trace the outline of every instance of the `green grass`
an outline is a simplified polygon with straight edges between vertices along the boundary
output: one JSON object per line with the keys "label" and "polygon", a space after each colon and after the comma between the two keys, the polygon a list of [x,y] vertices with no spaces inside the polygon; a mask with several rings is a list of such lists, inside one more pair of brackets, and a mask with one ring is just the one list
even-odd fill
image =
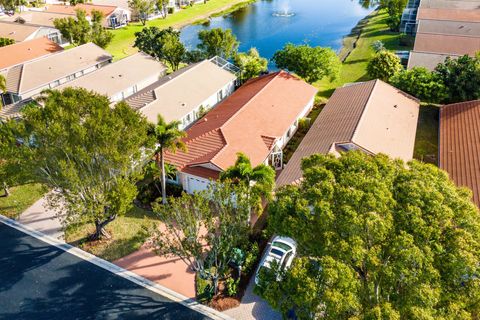
{"label": "green grass", "polygon": [[[392,50],[408,50],[411,48],[409,45],[405,46],[401,45],[400,41],[402,37],[399,33],[389,31],[389,29],[386,23],[387,15],[384,11],[374,11],[371,15],[365,18],[369,20],[363,25],[363,29],[354,49],[352,49],[350,54],[344,62],[339,76],[334,82],[327,79],[323,79],[315,84],[319,89],[319,97],[322,101],[326,101],[337,87],[340,87],[347,83],[370,80],[367,74],[367,64],[374,55],[374,51],[371,47],[372,43],[378,40],[382,41],[387,49]],[[344,56],[347,49],[351,47],[357,35],[352,33],[344,39],[345,48],[339,55]]]}
{"label": "green grass", "polygon": [[10,197],[0,197],[0,214],[10,218],[16,218],[25,210],[32,205],[38,200],[45,194],[47,190],[43,186],[39,184],[28,184],[10,188]]}
{"label": "green grass", "polygon": [[111,239],[92,242],[85,241],[86,237],[94,231],[94,224],[78,225],[72,225],[68,227],[65,233],[65,238],[67,242],[75,245],[86,251],[109,261],[113,261],[125,256],[139,249],[149,236],[146,228],[150,228],[159,219],[152,213],[135,207],[124,216],[119,217],[107,226],[106,228],[112,237]]}
{"label": "green grass", "polygon": [[[186,25],[195,23],[197,21],[206,19],[213,14],[226,13],[232,7],[236,7],[245,3],[251,2],[253,0],[210,0],[205,4],[198,4],[167,16],[167,19],[156,19],[147,22],[146,26],[155,26],[161,28],[165,28],[169,27],[180,28]],[[130,25],[124,28],[111,31],[115,34],[113,42],[105,49],[112,54],[115,60],[120,59],[137,52],[137,49],[132,47],[135,36],[134,37],[135,32],[142,30],[144,26],[139,23],[131,23]]]}
{"label": "green grass", "polygon": [[420,109],[418,125],[416,135],[416,139],[414,151],[414,158],[429,163],[438,164],[438,148],[439,116],[439,108],[434,106],[421,106]]}

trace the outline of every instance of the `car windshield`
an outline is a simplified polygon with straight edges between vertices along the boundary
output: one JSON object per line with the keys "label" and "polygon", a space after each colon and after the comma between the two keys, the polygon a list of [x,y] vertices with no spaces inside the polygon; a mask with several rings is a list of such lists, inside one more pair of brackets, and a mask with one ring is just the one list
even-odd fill
{"label": "car windshield", "polygon": [[280,259],[283,255],[285,253],[277,249],[273,248],[271,249],[271,253],[276,255],[280,257]]}
{"label": "car windshield", "polygon": [[277,247],[282,249],[286,251],[293,250],[291,249],[293,248],[288,245],[282,242],[274,241],[272,245],[273,247]]}

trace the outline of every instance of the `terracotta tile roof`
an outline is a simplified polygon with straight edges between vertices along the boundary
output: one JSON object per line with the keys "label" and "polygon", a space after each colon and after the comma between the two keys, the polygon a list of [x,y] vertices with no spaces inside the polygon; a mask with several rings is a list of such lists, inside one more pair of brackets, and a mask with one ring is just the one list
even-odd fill
{"label": "terracotta tile roof", "polygon": [[424,0],[420,1],[420,7],[425,8],[436,8],[459,9],[469,9],[467,10],[474,9],[479,9],[480,5],[479,1],[465,1],[445,0]]}
{"label": "terracotta tile roof", "polygon": [[28,25],[24,25],[12,22],[0,21],[0,37],[9,38],[14,40],[17,42],[25,41],[28,38],[37,32],[41,28],[37,26]]}
{"label": "terracotta tile roof", "polygon": [[430,34],[417,33],[415,40],[414,51],[419,52],[423,52],[443,54],[463,55],[466,54],[473,56],[476,52],[480,50],[480,38],[476,37],[452,35]]}
{"label": "terracotta tile roof", "polygon": [[454,182],[458,185],[470,188],[473,192],[473,200],[476,205],[480,207],[480,100],[447,105],[442,107],[440,113],[439,162],[440,168],[447,171]]}
{"label": "terracotta tile roof", "polygon": [[422,8],[422,7],[418,9],[417,20],[440,20],[455,21],[459,21],[480,22],[480,9],[468,10],[457,9],[445,8]]}
{"label": "terracotta tile roof", "polygon": [[221,171],[234,164],[237,152],[243,152],[249,157],[253,165],[263,163],[270,153],[276,139],[281,138],[295,121],[303,110],[316,94],[316,88],[289,74],[282,71],[257,78],[249,81],[186,131],[188,136],[184,140],[187,145],[188,152],[167,153],[166,161],[174,164],[182,171],[187,167],[200,164],[206,164]]}
{"label": "terracotta tile roof", "polygon": [[22,63],[56,52],[63,50],[63,48],[54,42],[46,38],[42,37],[36,39],[15,44],[3,47],[0,48],[0,69],[9,68]]}
{"label": "terracotta tile roof", "polygon": [[450,21],[428,20],[419,20],[417,27],[417,33],[428,34],[435,34],[454,35],[463,36],[480,37],[480,22]]}
{"label": "terracotta tile roof", "polygon": [[374,80],[366,82],[354,84],[337,89],[324,108],[277,179],[277,187],[297,182],[302,178],[301,163],[302,159],[316,153],[325,154],[336,151],[341,143],[351,143],[369,153],[384,153],[392,157],[407,160],[412,159],[419,107],[419,101],[397,89],[379,80]]}
{"label": "terracotta tile roof", "polygon": [[56,13],[76,15],[76,10],[81,10],[85,11],[88,16],[90,16],[93,10],[99,11],[103,13],[104,17],[108,17],[110,15],[116,10],[116,6],[101,5],[89,4],[78,4],[74,6],[66,5],[49,5],[45,11],[47,12]]}
{"label": "terracotta tile roof", "polygon": [[423,67],[429,70],[434,70],[438,64],[443,63],[447,57],[457,58],[461,55],[447,54],[429,53],[423,52],[419,52],[411,51],[409,57],[408,64],[407,68],[410,69],[414,67]]}

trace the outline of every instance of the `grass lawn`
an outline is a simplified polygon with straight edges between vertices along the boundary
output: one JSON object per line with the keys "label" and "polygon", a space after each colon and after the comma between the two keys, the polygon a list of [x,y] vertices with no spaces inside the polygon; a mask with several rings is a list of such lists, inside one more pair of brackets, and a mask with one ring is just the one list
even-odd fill
{"label": "grass lawn", "polygon": [[[45,194],[47,190],[43,186],[39,184],[28,184],[10,188],[10,197],[0,197],[0,214],[10,218],[16,218],[25,210],[32,205]],[[3,188],[1,192],[3,193]]]}
{"label": "grass lawn", "polygon": [[148,237],[148,232],[144,229],[149,227],[158,220],[153,213],[134,207],[125,216],[119,217],[106,227],[112,238],[108,240],[102,240],[94,242],[86,242],[85,238],[94,231],[94,224],[80,225],[73,225],[68,227],[65,233],[65,237],[67,242],[77,246],[84,250],[109,261],[113,261],[129,254],[139,249]]}
{"label": "grass lawn", "polygon": [[437,165],[438,163],[438,152],[439,108],[434,106],[421,106],[420,109],[418,125],[416,135],[416,139],[414,151],[414,158],[425,162]]}
{"label": "grass lawn", "polygon": [[[392,50],[410,50],[411,46],[403,46],[400,44],[401,34],[390,31],[386,23],[387,15],[384,11],[374,11],[371,15],[366,18],[367,22],[363,21],[365,25],[357,42],[354,48],[343,64],[339,77],[334,82],[324,79],[314,84],[319,88],[319,95],[320,101],[326,101],[337,87],[340,87],[347,83],[369,80],[366,69],[369,61],[374,56],[374,51],[371,47],[372,43],[378,40],[382,41],[387,49]],[[357,35],[353,34],[344,39],[345,47],[352,46]],[[339,56],[345,56],[344,50]]]}
{"label": "grass lawn", "polygon": [[[207,19],[211,15],[221,12],[226,12],[232,7],[244,3],[248,3],[253,0],[210,0],[205,4],[198,4],[167,16],[167,19],[155,19],[147,22],[146,26],[155,26],[161,28],[166,28],[171,26],[176,28],[180,28],[186,25],[199,21]],[[121,29],[113,30],[114,38],[110,45],[105,49],[114,56],[114,60],[120,59],[137,52],[137,49],[132,47],[135,38],[134,33],[142,30],[144,26],[139,23],[131,23],[126,27]]]}

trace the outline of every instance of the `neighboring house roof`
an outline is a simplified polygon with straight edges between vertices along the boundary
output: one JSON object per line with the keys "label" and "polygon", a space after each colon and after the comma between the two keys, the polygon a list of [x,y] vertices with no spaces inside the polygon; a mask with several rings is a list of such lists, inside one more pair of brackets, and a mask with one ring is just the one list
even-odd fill
{"label": "neighboring house roof", "polygon": [[[243,152],[248,156],[254,166],[264,162],[273,149],[276,140],[282,137],[294,123],[308,104],[315,96],[317,89],[292,75],[282,71],[250,80],[186,131],[187,136],[184,140],[189,152],[178,151],[174,154],[166,153],[166,161],[176,166],[179,170],[207,178],[216,176],[212,172],[224,170],[235,163],[238,152]],[[195,167],[200,164],[205,165],[218,170]]]}
{"label": "neighboring house roof", "polygon": [[317,153],[326,154],[340,150],[338,144],[353,143],[360,149],[370,154],[383,153],[395,158],[400,158],[407,161],[412,159],[416,132],[419,108],[419,100],[379,80],[373,80],[366,82],[353,84],[336,89],[334,93],[298,147],[277,179],[277,187],[298,182],[302,178],[301,163],[302,159]]}
{"label": "neighboring house roof", "polygon": [[467,54],[473,56],[476,52],[480,50],[480,38],[476,37],[452,35],[432,34],[417,33],[415,39],[414,51],[421,52],[444,54],[462,55]]}
{"label": "neighboring house roof", "polygon": [[113,59],[109,53],[92,43],[88,43],[68,50],[60,52],[16,66],[10,69],[7,74],[7,90],[13,93],[20,94],[39,88],[64,77],[97,65],[99,63]]}
{"label": "neighboring house roof", "polygon": [[134,109],[139,109],[151,122],[156,122],[158,114],[161,114],[167,122],[180,119],[194,110],[222,88],[236,79],[236,75],[218,66],[209,60],[205,60],[201,62],[182,69],[172,74],[161,79],[157,82],[139,92],[126,100]]}
{"label": "neighboring house roof", "polygon": [[433,34],[456,35],[463,36],[480,37],[480,22],[449,21],[428,20],[418,20],[417,33],[426,34]]}
{"label": "neighboring house roof", "polygon": [[439,167],[449,173],[451,179],[459,186],[464,186],[470,188],[473,192],[473,200],[476,205],[480,207],[480,100],[447,105],[441,108],[440,115],[439,161]]}
{"label": "neighboring house roof", "polygon": [[100,5],[104,6],[104,5],[108,6],[112,6],[129,9],[128,0],[95,0],[94,3],[96,5]]}
{"label": "neighboring house roof", "polygon": [[85,11],[88,16],[90,16],[93,10],[102,12],[105,18],[113,13],[117,8],[116,6],[101,5],[93,4],[85,4],[81,3],[74,6],[56,4],[52,5],[48,5],[45,11],[48,12],[59,13],[66,14],[75,15],[77,10],[81,10]]}
{"label": "neighboring house roof", "polygon": [[430,70],[434,70],[438,64],[443,63],[447,57],[456,58],[461,55],[429,53],[411,51],[409,57],[408,64],[407,68],[410,69],[414,67],[424,67]]}
{"label": "neighboring house roof", "polygon": [[0,37],[13,39],[17,42],[21,42],[25,40],[37,32],[41,28],[37,26],[25,25],[11,22],[0,21]]}
{"label": "neighboring house roof", "polygon": [[429,8],[419,7],[417,15],[417,20],[440,20],[455,21],[459,21],[480,22],[480,9],[470,10],[455,9],[445,8]]}
{"label": "neighboring house roof", "polygon": [[12,67],[16,65],[24,63],[49,54],[63,50],[63,48],[54,42],[44,37],[35,39],[15,44],[3,47],[0,47],[0,70]]}
{"label": "neighboring house roof", "polygon": [[476,0],[464,1],[442,0],[421,0],[420,3],[420,7],[423,8],[435,8],[456,9],[480,9],[480,1]]}
{"label": "neighboring house roof", "polygon": [[69,14],[57,13],[42,11],[27,11],[8,17],[2,20],[9,22],[14,22],[18,24],[25,24],[33,26],[42,26],[54,28],[54,20],[57,19],[71,17],[75,18],[75,15]]}
{"label": "neighboring house roof", "polygon": [[122,92],[153,77],[159,77],[165,73],[166,69],[164,65],[145,53],[138,53],[110,64],[96,71],[59,86],[55,89],[62,89],[68,87],[72,87],[83,88],[103,94],[109,97]]}

